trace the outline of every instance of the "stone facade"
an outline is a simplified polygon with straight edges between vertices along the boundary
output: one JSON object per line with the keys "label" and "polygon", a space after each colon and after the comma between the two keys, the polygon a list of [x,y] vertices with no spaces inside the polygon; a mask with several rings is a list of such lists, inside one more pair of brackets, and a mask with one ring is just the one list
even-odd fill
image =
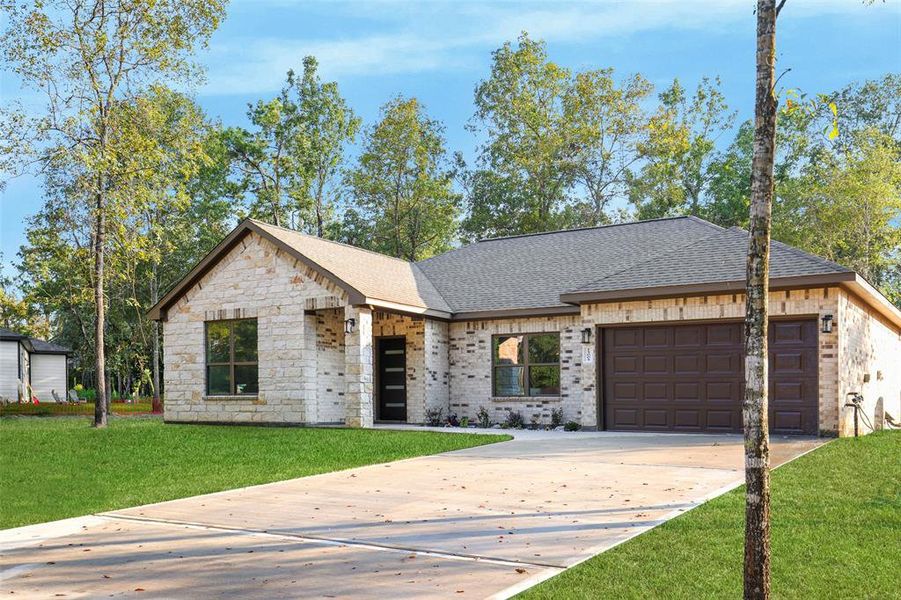
{"label": "stone facade", "polygon": [[[475,421],[479,410],[485,408],[494,422],[503,422],[511,411],[521,412],[526,422],[550,423],[553,410],[562,409],[564,421],[576,421],[591,429],[598,423],[596,331],[605,325],[632,323],[669,323],[744,318],[744,295],[736,294],[585,304],[579,314],[450,322],[347,305],[346,293],[327,277],[285,253],[259,235],[250,234],[220,260],[170,308],[164,325],[165,418],[170,421],[251,422],[369,426],[378,418],[374,358],[379,337],[404,336],[406,343],[407,422],[425,423],[428,409],[439,410]],[[770,293],[771,316],[820,318],[831,313],[837,323],[831,334],[818,333],[819,423],[820,431],[845,435],[853,433],[853,411],[844,406],[848,392],[859,391],[865,396],[865,415],[878,428],[884,412],[901,419],[901,333],[864,302],[841,287],[824,287]],[[560,333],[560,395],[551,397],[515,398],[493,396],[491,347],[494,334]],[[251,396],[207,396],[205,385],[205,321],[255,317],[258,328],[259,392]],[[581,344],[581,331],[589,327],[594,333],[591,345]],[[344,320],[353,318],[356,324],[353,333],[345,333]]]}
{"label": "stone facade", "polygon": [[863,411],[867,419],[859,419],[860,432],[868,432],[870,424],[877,429],[882,427],[885,412],[897,420],[901,417],[901,333],[854,295],[842,291],[839,298],[836,328],[839,333],[839,342],[837,350],[838,362],[842,367],[839,379],[838,397],[841,413],[839,435],[853,435],[854,419],[854,408],[844,406],[849,392],[859,392],[864,396]]}
{"label": "stone facade", "polygon": [[[582,406],[581,381],[582,373],[581,356],[580,321],[577,315],[487,320],[464,322],[452,322],[449,327],[450,411],[474,421],[480,408],[486,408],[494,422],[503,422],[510,411],[521,411],[526,423],[534,420],[543,424],[550,423],[552,410],[562,407],[564,421],[580,421]],[[561,367],[560,396],[524,398],[494,397],[492,387],[491,342],[493,335],[560,332],[560,347]]]}
{"label": "stone facade", "polygon": [[[311,329],[315,321],[305,315],[306,303],[326,305],[344,301],[344,292],[323,276],[302,264],[259,236],[251,235],[242,241],[168,310],[168,319],[163,322],[165,394],[165,419],[171,421],[307,423],[316,421],[316,398],[310,394],[317,381],[319,357],[305,350],[311,339],[315,341],[316,331]],[[258,330],[259,391],[255,396],[207,396],[205,389],[205,321],[256,317]]]}

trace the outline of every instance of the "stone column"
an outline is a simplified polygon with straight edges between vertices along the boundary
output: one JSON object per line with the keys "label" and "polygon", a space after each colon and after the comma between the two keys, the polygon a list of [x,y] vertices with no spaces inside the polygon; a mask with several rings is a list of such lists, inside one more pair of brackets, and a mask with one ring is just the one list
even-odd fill
{"label": "stone column", "polygon": [[354,333],[345,333],[345,424],[349,427],[372,427],[374,410],[373,403],[373,357],[372,314],[370,309],[349,306],[345,306],[345,319],[355,319]]}

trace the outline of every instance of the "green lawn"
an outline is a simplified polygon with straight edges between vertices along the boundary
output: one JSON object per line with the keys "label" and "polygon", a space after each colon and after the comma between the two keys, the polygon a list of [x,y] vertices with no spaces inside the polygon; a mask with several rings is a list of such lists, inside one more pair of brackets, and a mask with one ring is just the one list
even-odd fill
{"label": "green lawn", "polygon": [[233,426],[167,425],[157,418],[114,418],[107,430],[91,429],[88,418],[0,418],[0,434],[3,456],[0,465],[0,529],[228,489],[475,446],[510,439],[506,436],[403,431]]}
{"label": "green lawn", "polygon": [[[901,432],[883,432],[856,439],[839,439],[773,472],[772,479],[772,510],[773,596],[779,598],[898,598],[901,581],[898,570],[901,542]],[[741,598],[744,491],[743,486],[624,544],[586,562],[522,594],[519,598]]]}

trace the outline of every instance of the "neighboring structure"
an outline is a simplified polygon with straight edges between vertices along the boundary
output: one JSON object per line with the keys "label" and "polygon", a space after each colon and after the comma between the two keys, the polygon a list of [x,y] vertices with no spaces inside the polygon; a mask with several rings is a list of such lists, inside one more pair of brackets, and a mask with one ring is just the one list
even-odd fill
{"label": "neighboring structure", "polygon": [[[378,420],[423,423],[429,410],[474,418],[483,407],[494,421],[503,421],[509,411],[521,411],[526,421],[549,422],[554,409],[587,428],[626,430],[740,432],[746,231],[723,228],[690,216],[599,227],[485,240],[415,264],[246,219],[151,310],[151,317],[163,321],[166,421],[369,425]],[[845,405],[848,392],[863,393],[867,418],[881,424],[882,411],[901,418],[901,312],[853,271],[774,241],[771,260],[770,429],[777,433],[850,433],[853,413]]]}
{"label": "neighboring structure", "polygon": [[0,328],[0,399],[7,401],[30,401],[33,396],[41,402],[54,402],[54,390],[60,399],[65,399],[68,379],[68,361],[69,349],[53,343],[19,334],[9,330]]}

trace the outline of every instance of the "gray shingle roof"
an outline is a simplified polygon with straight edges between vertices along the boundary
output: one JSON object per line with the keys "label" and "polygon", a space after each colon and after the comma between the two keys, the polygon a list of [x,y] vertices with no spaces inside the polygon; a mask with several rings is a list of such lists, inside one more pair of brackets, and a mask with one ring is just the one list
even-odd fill
{"label": "gray shingle roof", "polygon": [[[746,274],[746,257],[748,241],[748,232],[738,228],[714,232],[692,243],[672,250],[651,259],[632,264],[613,273],[604,275],[589,283],[571,289],[570,293],[638,290],[648,288],[728,282],[744,282]],[[771,247],[770,266],[770,279],[854,272],[846,268],[774,240]]]}
{"label": "gray shingle roof", "polygon": [[524,308],[538,308],[566,306],[560,299],[561,294],[581,287],[632,266],[698,241],[714,233],[723,232],[723,228],[693,217],[677,217],[632,223],[485,240],[417,263],[451,307],[455,313]]}

